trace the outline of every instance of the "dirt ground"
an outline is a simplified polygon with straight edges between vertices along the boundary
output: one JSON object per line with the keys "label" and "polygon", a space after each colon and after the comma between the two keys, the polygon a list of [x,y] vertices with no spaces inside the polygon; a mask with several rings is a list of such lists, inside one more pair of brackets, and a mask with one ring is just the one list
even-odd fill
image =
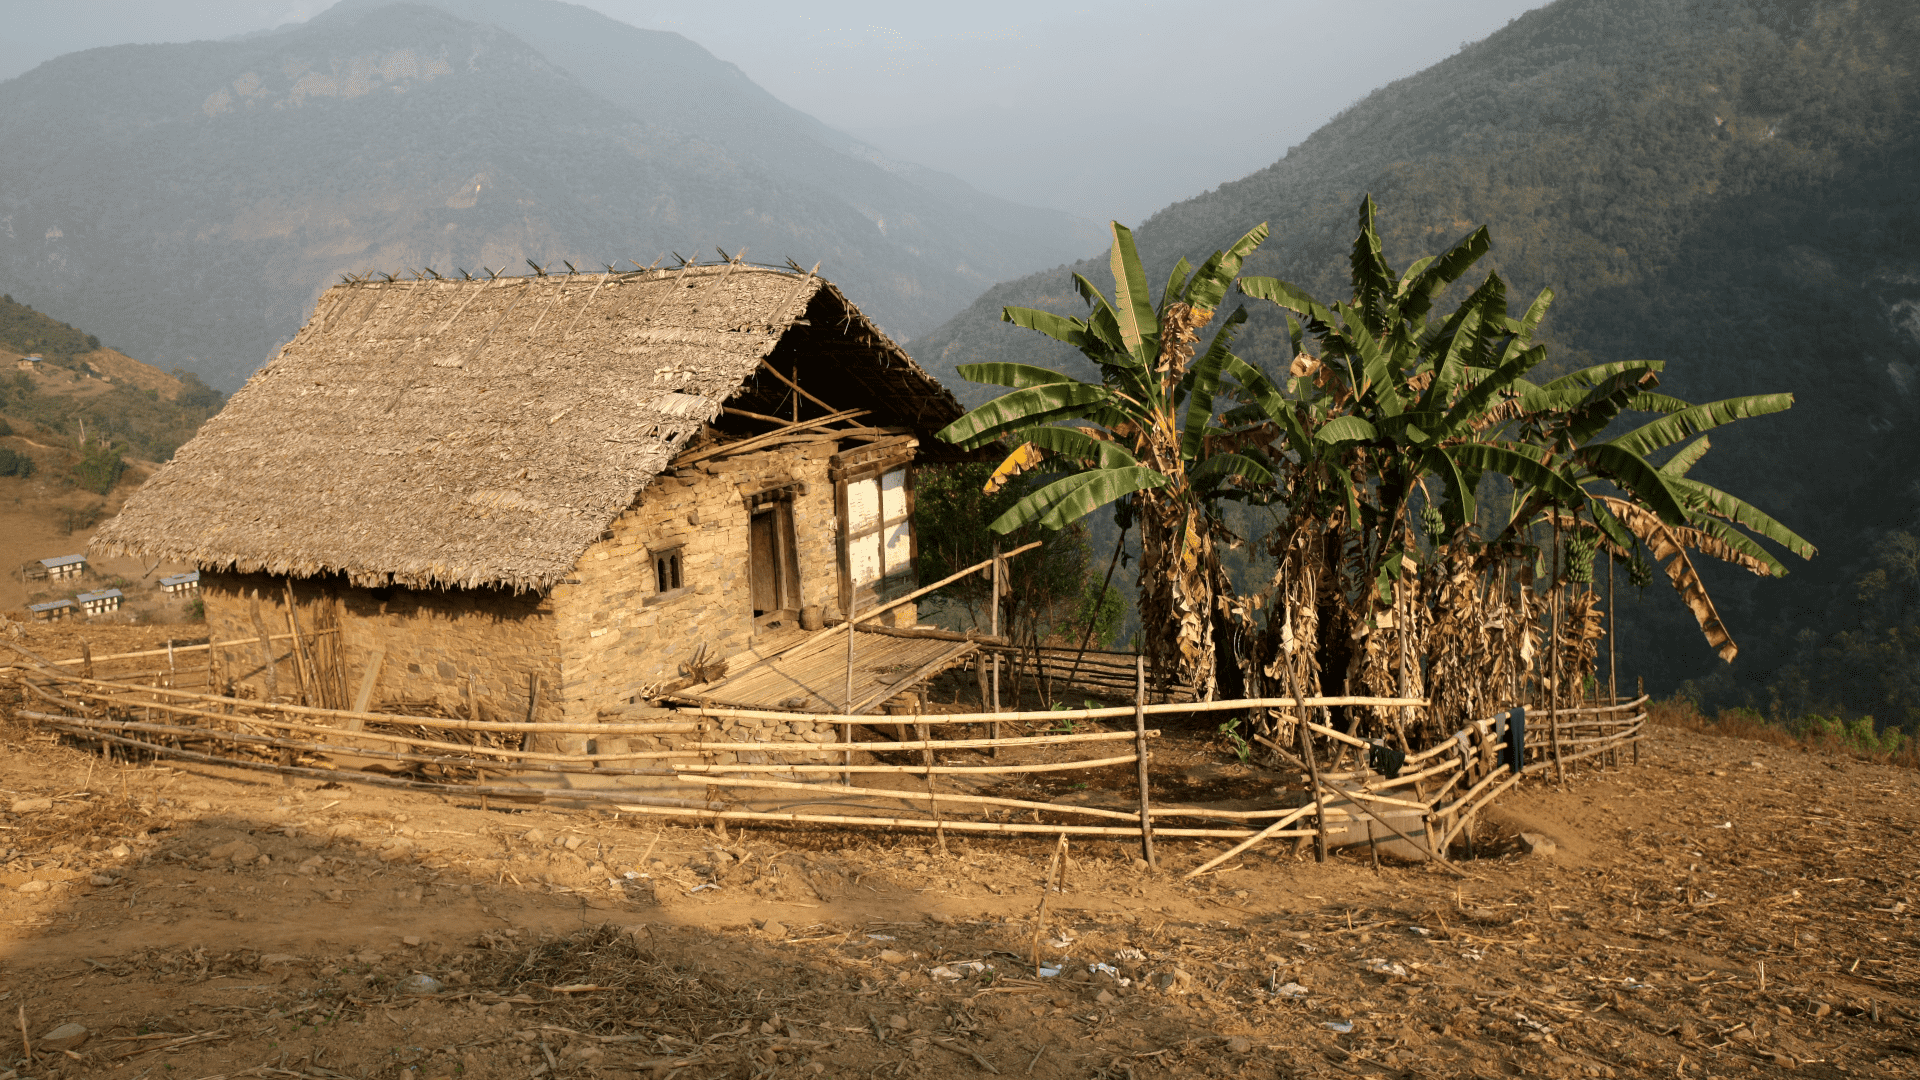
{"label": "dirt ground", "polygon": [[[1075,843],[1063,892],[1042,894],[1052,840],[960,839],[876,832],[692,829],[645,816],[490,805],[207,767],[110,764],[22,727],[0,727],[0,1014],[14,1027],[0,1076],[202,1080],[230,1078],[808,1077],[1493,1076],[1920,1076],[1920,773],[1665,727],[1642,750],[1641,765],[1578,771],[1563,787],[1531,779],[1504,798],[1463,879],[1427,865],[1373,868],[1363,847],[1319,864],[1289,844],[1261,848],[1192,883],[1178,876],[1223,846],[1163,841],[1159,873],[1136,868],[1133,842]],[[1519,831],[1552,838],[1555,854],[1520,854]],[[56,1037],[68,1023],[87,1029],[79,1042]]]}

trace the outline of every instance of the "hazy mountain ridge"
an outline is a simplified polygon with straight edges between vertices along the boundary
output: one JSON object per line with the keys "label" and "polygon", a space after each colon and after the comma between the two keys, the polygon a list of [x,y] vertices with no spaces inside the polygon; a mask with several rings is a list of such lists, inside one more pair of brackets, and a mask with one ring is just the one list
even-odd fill
{"label": "hazy mountain ridge", "polygon": [[[1847,566],[1858,565],[1873,534],[1915,521],[1920,444],[1913,393],[1920,362],[1920,146],[1914,58],[1920,55],[1920,14],[1911,5],[1619,0],[1561,0],[1352,106],[1273,166],[1156,214],[1136,233],[1156,284],[1176,256],[1202,257],[1264,219],[1275,233],[1247,270],[1293,280],[1327,300],[1345,296],[1345,258],[1361,193],[1378,198],[1389,257],[1398,265],[1443,248],[1478,223],[1490,225],[1496,247],[1485,263],[1508,279],[1517,306],[1550,283],[1560,298],[1545,328],[1558,366],[1645,356],[1672,362],[1665,388],[1694,400],[1781,389],[1798,394],[1795,410],[1714,434],[1715,448],[1694,474],[1745,496],[1815,541],[1823,556],[1779,583],[1712,572],[1714,593],[1744,652],[1735,673],[1756,680],[1779,664],[1798,634],[1848,616]],[[997,285],[954,321],[914,341],[914,354],[945,379],[963,361],[1013,359],[1083,365],[1077,354],[997,320],[1005,303],[1083,312],[1063,271]],[[1621,670],[1665,689],[1713,666],[1688,617],[1670,597],[1624,603]],[[1273,366],[1288,352],[1274,309],[1254,306],[1239,352]],[[1104,257],[1074,266],[1105,287]],[[956,388],[974,402],[993,391],[960,383]]]}
{"label": "hazy mountain ridge", "polygon": [[[233,385],[295,331],[318,291],[340,271],[524,267],[523,258],[593,270],[630,257],[645,263],[669,251],[712,257],[716,244],[761,260],[815,260],[888,329],[907,337],[932,325],[987,282],[1086,246],[1089,228],[1065,215],[1011,208],[937,174],[912,180],[827,145],[831,130],[776,102],[734,69],[677,35],[635,30],[570,5],[510,0],[466,5],[540,30],[559,61],[505,30],[430,6],[350,4],[300,26],[239,41],[98,49],[66,56],[0,86],[0,146],[35,148],[0,159],[0,286],[165,366],[179,364]],[[648,70],[582,80],[610,56],[648,59]],[[696,116],[686,102],[703,98],[719,104]]]}

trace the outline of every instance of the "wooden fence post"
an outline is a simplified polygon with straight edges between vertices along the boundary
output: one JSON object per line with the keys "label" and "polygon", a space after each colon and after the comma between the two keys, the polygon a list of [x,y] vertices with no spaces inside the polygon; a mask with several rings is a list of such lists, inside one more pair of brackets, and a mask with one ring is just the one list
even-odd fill
{"label": "wooden fence post", "polygon": [[[1000,635],[1000,600],[1002,588],[1002,570],[999,554],[999,546],[997,542],[993,545],[993,556],[991,568],[991,588],[989,634],[997,639]],[[1001,653],[996,650],[992,656],[991,689],[991,703],[989,711],[996,713],[1001,712],[1000,685]],[[989,737],[996,740],[1001,736],[1000,724],[996,721],[990,724]],[[998,756],[995,748],[991,756]]]}
{"label": "wooden fence post", "polygon": [[1146,695],[1144,656],[1136,654],[1135,739],[1141,839],[1143,856],[1149,868],[1157,871],[1157,859],[1155,855],[1150,808],[1148,754],[1144,707]]}

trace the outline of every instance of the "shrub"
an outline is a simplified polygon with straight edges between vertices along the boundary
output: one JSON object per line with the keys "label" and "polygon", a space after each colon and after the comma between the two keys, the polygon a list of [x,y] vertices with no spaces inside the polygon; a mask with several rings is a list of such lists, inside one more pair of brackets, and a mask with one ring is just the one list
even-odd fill
{"label": "shrub", "polygon": [[34,458],[6,447],[0,447],[0,476],[8,476],[27,477],[33,475],[37,467]]}
{"label": "shrub", "polygon": [[1884,732],[1877,731],[1873,716],[1862,716],[1850,721],[1838,716],[1808,715],[1797,724],[1798,732],[1805,741],[1824,744],[1863,755],[1897,755],[1906,739],[1905,733],[1890,725]]}
{"label": "shrub", "polygon": [[84,448],[82,459],[72,467],[76,484],[84,490],[104,495],[108,493],[124,472],[126,467],[122,455],[123,447],[117,444],[91,443]]}

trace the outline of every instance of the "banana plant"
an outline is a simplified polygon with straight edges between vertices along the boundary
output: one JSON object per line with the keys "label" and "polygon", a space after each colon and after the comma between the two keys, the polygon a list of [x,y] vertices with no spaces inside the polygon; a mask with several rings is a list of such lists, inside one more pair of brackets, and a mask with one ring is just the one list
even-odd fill
{"label": "banana plant", "polygon": [[[1482,570],[1498,559],[1524,556],[1542,522],[1590,522],[1617,554],[1647,544],[1713,644],[1729,660],[1735,650],[1686,554],[1689,550],[1727,559],[1757,573],[1780,575],[1786,568],[1735,524],[1807,558],[1813,546],[1745,501],[1685,476],[1705,449],[1704,439],[1660,467],[1649,456],[1721,425],[1790,408],[1792,395],[1766,393],[1696,406],[1656,392],[1663,363],[1636,360],[1598,365],[1537,384],[1526,377],[1546,360],[1546,348],[1532,339],[1555,297],[1544,289],[1517,319],[1508,314],[1507,285],[1491,273],[1450,314],[1438,318],[1434,305],[1491,247],[1484,227],[1397,275],[1383,256],[1370,197],[1361,202],[1358,234],[1350,256],[1352,299],[1325,306],[1294,285],[1271,278],[1245,277],[1239,290],[1285,308],[1294,357],[1285,394],[1265,389],[1248,397],[1282,437],[1265,458],[1285,461],[1294,522],[1350,534],[1340,566],[1349,618],[1365,618],[1364,599],[1388,607],[1400,576],[1421,562],[1410,515],[1416,502],[1424,503],[1436,554],[1469,548]],[[1475,499],[1487,476],[1503,476],[1515,490],[1505,521],[1487,521]],[[1659,413],[1658,418],[1615,437],[1601,437],[1623,413]],[[1257,385],[1252,374],[1233,372],[1244,387]],[[1474,536],[1484,526],[1492,542]],[[1310,335],[1319,355],[1306,352]]]}
{"label": "banana plant", "polygon": [[[1448,532],[1456,534],[1476,521],[1475,495],[1484,476],[1495,473],[1551,498],[1575,502],[1580,494],[1533,444],[1485,437],[1488,415],[1522,393],[1526,374],[1546,359],[1546,349],[1531,339],[1553,298],[1545,289],[1519,320],[1508,316],[1506,285],[1492,274],[1445,319],[1434,321],[1435,304],[1491,247],[1486,228],[1475,230],[1439,257],[1423,258],[1397,276],[1384,258],[1374,224],[1375,206],[1369,197],[1361,205],[1358,236],[1350,258],[1353,299],[1325,306],[1294,285],[1269,277],[1245,277],[1238,286],[1248,296],[1273,302],[1286,311],[1293,354],[1286,394],[1255,395],[1264,416],[1284,433],[1281,449],[1293,463],[1295,519],[1349,531],[1358,538],[1359,559],[1341,564],[1349,604],[1360,605],[1369,593],[1382,607],[1392,603],[1394,583],[1418,556],[1408,515],[1417,500],[1436,508]],[[1307,352],[1309,334],[1320,354]]]}
{"label": "banana plant", "polygon": [[1264,223],[1195,267],[1179,259],[1156,300],[1152,297],[1131,231],[1114,222],[1110,255],[1112,298],[1079,273],[1072,281],[1089,308],[1084,319],[1016,306],[1003,309],[1002,319],[1074,346],[1099,368],[1100,382],[1086,382],[1044,367],[1015,363],[967,364],[957,369],[963,377],[1011,391],[967,413],[938,434],[947,441],[972,450],[1003,442],[1013,446],[989,483],[998,486],[1033,468],[1065,474],[1032,490],[988,527],[1002,534],[1029,522],[1056,529],[1130,494],[1142,535],[1139,594],[1146,650],[1157,679],[1194,686],[1202,696],[1211,696],[1217,678],[1214,621],[1229,586],[1215,547],[1222,528],[1214,510],[1220,498],[1272,498],[1275,467],[1262,448],[1271,438],[1257,419],[1236,427],[1215,422],[1212,407],[1222,372],[1253,371],[1230,352],[1234,335],[1247,316],[1242,308],[1225,318],[1201,351],[1200,340],[1247,258],[1269,234]]}

